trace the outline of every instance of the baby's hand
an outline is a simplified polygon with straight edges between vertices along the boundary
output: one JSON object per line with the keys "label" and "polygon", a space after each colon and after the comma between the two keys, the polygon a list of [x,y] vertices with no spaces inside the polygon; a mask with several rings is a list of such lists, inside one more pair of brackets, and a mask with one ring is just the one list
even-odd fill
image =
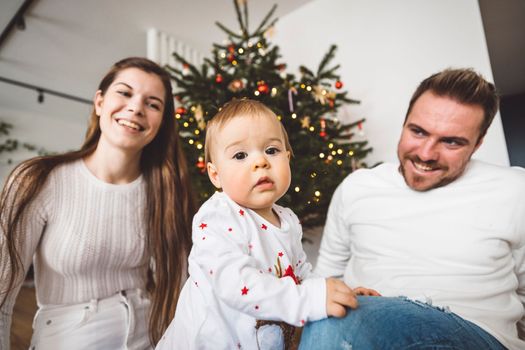
{"label": "baby's hand", "polygon": [[356,295],[369,296],[380,296],[382,295],[378,292],[376,290],[363,287],[356,287],[358,288],[354,288],[353,291]]}
{"label": "baby's hand", "polygon": [[342,317],[346,315],[346,307],[349,307],[355,309],[358,305],[355,293],[343,282],[337,279],[331,278],[326,278],[326,308],[328,316]]}

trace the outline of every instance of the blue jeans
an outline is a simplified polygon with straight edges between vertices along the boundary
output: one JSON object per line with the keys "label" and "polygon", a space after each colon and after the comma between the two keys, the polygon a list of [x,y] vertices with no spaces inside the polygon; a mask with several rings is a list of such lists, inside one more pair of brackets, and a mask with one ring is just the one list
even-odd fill
{"label": "blue jeans", "polygon": [[474,324],[463,319],[450,311],[420,302],[409,300],[403,297],[376,297],[358,296],[359,306],[357,310],[349,310],[344,318],[329,318],[308,324],[303,330],[299,350],[318,349],[372,350],[417,349],[436,349],[443,350],[447,349],[476,350],[486,349],[495,350],[502,350],[506,348],[489,334]]}

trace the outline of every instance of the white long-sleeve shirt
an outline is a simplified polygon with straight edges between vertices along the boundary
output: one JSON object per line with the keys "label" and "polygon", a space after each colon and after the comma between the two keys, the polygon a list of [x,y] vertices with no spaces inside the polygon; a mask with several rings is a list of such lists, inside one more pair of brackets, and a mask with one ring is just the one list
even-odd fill
{"label": "white long-sleeve shirt", "polygon": [[[21,257],[25,268],[28,268],[33,259],[37,301],[39,305],[73,304],[106,297],[120,290],[145,287],[149,257],[146,247],[146,236],[144,218],[145,198],[145,184],[142,177],[127,185],[114,185],[103,182],[90,173],[82,160],[56,167],[50,174],[42,190],[29,207],[26,220],[19,233],[25,240]],[[13,307],[19,288],[9,294],[0,314],[0,349],[8,349],[11,317]],[[6,280],[0,278],[0,289],[4,289]],[[0,263],[4,264],[5,250],[0,255]]]}
{"label": "white long-sleeve shirt", "polygon": [[302,326],[305,322],[326,317],[326,279],[311,276],[311,266],[307,261],[301,242],[302,230],[298,219],[290,209],[274,205],[273,209],[280,219],[281,227],[276,227],[248,208],[239,206],[223,193],[216,193],[203,205],[193,220],[193,246],[189,258],[189,278],[184,286],[179,299],[175,317],[156,349],[257,349],[256,320],[268,320],[283,321],[294,326]]}
{"label": "white long-sleeve shirt", "polygon": [[504,168],[472,160],[463,175],[451,184],[425,192],[412,191],[406,184],[396,164],[383,164],[373,169],[359,170],[348,176],[337,189],[332,199],[315,272],[323,276],[343,277],[345,282],[352,287],[362,285],[375,289],[385,296],[407,296],[414,299],[431,300],[434,305],[450,307],[451,311],[481,327],[510,349],[525,349],[525,171],[520,168]]}

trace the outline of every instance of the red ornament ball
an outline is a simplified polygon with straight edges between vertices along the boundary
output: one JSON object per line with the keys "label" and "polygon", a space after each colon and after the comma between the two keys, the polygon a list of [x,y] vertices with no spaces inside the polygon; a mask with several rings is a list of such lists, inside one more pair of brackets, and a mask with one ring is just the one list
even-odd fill
{"label": "red ornament ball", "polygon": [[233,53],[235,52],[235,46],[232,44],[228,46],[228,52]]}
{"label": "red ornament ball", "polygon": [[319,134],[319,136],[324,138],[324,137],[328,136],[327,135],[325,131],[321,131]]}
{"label": "red ornament ball", "polygon": [[186,113],[187,112],[186,108],[182,107],[178,107],[175,112],[178,114],[182,114],[181,115]]}
{"label": "red ornament ball", "polygon": [[221,74],[217,74],[215,78],[215,82],[219,84],[222,83],[223,79],[222,75]]}
{"label": "red ornament ball", "polygon": [[341,89],[343,86],[344,85],[343,82],[342,82],[338,80],[338,81],[335,82],[335,86],[337,89]]}
{"label": "red ornament ball", "polygon": [[269,92],[269,85],[264,82],[259,82],[257,88],[257,90],[261,93],[265,93],[265,94]]}

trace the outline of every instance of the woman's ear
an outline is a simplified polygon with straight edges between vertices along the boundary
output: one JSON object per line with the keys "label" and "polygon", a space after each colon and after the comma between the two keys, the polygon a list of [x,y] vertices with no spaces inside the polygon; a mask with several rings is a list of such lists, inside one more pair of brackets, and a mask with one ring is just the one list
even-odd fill
{"label": "woman's ear", "polygon": [[221,184],[219,175],[216,167],[213,163],[209,162],[207,164],[207,172],[211,182],[217,189],[220,189],[221,188]]}
{"label": "woman's ear", "polygon": [[97,91],[95,94],[94,100],[94,104],[95,112],[97,116],[100,116],[102,108],[102,105],[104,97],[101,90],[97,90]]}

